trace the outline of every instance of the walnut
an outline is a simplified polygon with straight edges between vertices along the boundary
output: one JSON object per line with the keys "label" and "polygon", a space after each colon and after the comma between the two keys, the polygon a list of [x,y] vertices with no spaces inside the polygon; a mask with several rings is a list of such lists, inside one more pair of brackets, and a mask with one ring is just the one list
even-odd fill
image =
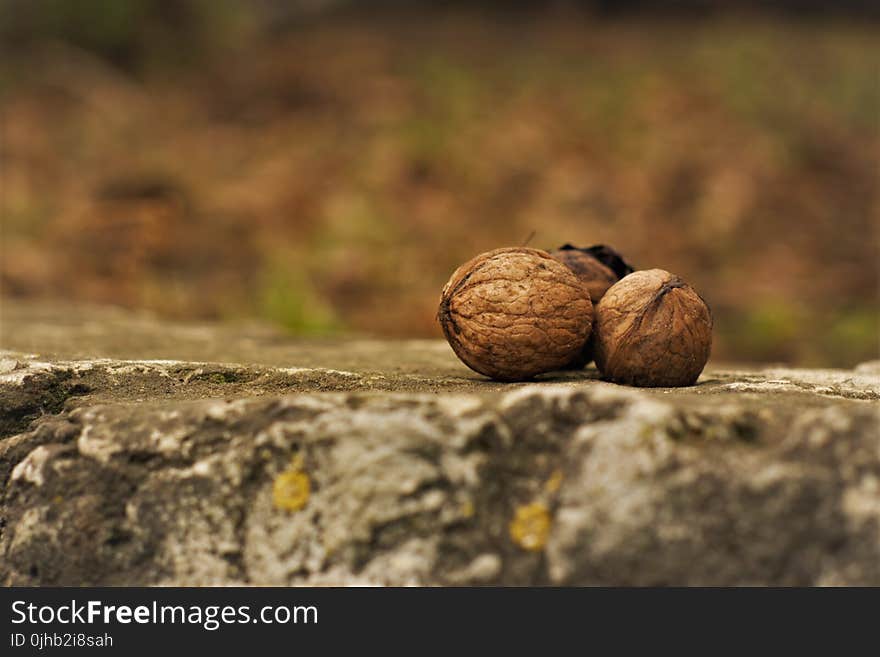
{"label": "walnut", "polygon": [[[578,248],[568,243],[549,253],[550,255],[570,268],[587,288],[593,304],[597,304],[608,289],[619,280],[634,271],[618,252],[604,244],[585,248]],[[584,348],[571,362],[567,364],[566,369],[580,369],[593,360],[594,342],[592,335]]]}
{"label": "walnut", "polygon": [[609,289],[596,308],[594,339],[596,365],[605,379],[615,382],[644,387],[665,387],[693,385],[710,357],[713,322],[710,309],[697,292],[678,277],[664,270],[652,269],[628,275]]}
{"label": "walnut", "polygon": [[527,380],[539,374],[562,368],[582,350],[591,330],[592,306],[588,292],[572,272],[544,251],[531,248],[501,248],[479,255],[458,268],[443,289],[438,317],[445,336],[458,357],[469,367],[477,372],[501,381]]}
{"label": "walnut", "polygon": [[616,282],[635,270],[613,249],[605,245],[597,245],[585,248],[574,247],[570,244],[566,244],[550,252],[551,256],[568,266],[588,288],[593,304],[597,304],[607,290]]}

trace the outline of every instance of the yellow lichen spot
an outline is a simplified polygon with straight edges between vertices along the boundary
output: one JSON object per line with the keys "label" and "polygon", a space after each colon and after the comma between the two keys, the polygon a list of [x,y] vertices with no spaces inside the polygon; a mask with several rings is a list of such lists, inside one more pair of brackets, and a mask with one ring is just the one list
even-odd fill
{"label": "yellow lichen spot", "polygon": [[469,500],[465,500],[461,506],[461,513],[464,518],[472,518],[475,512],[473,501]]}
{"label": "yellow lichen spot", "polygon": [[556,493],[559,489],[563,481],[563,472],[559,469],[555,469],[545,483],[544,487],[547,493],[552,494]]}
{"label": "yellow lichen spot", "polygon": [[551,520],[549,510],[545,504],[540,501],[517,507],[514,517],[509,526],[509,533],[514,543],[524,550],[540,552],[544,547],[548,538]]}
{"label": "yellow lichen spot", "polygon": [[276,508],[292,511],[297,511],[303,508],[308,501],[310,494],[310,480],[307,474],[295,469],[290,469],[278,475],[273,484],[273,502]]}
{"label": "yellow lichen spot", "polygon": [[296,453],[291,459],[290,464],[288,468],[289,471],[302,471],[304,464],[304,457],[302,453]]}

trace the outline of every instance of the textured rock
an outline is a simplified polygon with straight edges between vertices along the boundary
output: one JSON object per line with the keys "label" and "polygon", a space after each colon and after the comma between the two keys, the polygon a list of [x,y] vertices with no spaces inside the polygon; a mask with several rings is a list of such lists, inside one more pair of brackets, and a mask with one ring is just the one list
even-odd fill
{"label": "textured rock", "polygon": [[[27,341],[44,329],[21,308],[16,322],[5,320],[3,364],[0,370],[3,428],[0,444],[0,584],[375,584],[508,585],[679,584],[880,584],[880,377],[872,370],[708,370],[694,388],[634,390],[598,381],[595,369],[551,375],[535,384],[492,384],[463,368],[446,346],[427,341],[397,345],[369,342],[298,345],[270,333],[241,332],[244,347],[224,333],[177,344],[182,361],[147,360],[167,353],[131,344],[132,359],[86,358],[59,339],[37,357]],[[207,337],[230,349],[224,360],[266,350],[277,365],[233,365],[189,360]],[[84,327],[72,322],[64,339],[81,346]],[[184,328],[165,325],[165,336]]]}

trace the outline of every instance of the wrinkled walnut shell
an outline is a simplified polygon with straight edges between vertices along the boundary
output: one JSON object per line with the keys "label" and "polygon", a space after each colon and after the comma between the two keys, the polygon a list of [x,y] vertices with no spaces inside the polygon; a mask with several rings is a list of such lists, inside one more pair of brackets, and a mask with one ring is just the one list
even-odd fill
{"label": "wrinkled walnut shell", "polygon": [[[578,248],[568,243],[549,253],[550,255],[570,268],[587,288],[594,306],[599,302],[609,288],[619,280],[634,271],[618,252],[606,245],[597,245],[585,248]],[[593,360],[593,338],[591,337],[582,351],[567,365],[565,369],[580,369]]]}
{"label": "wrinkled walnut shell", "polygon": [[710,309],[696,291],[675,275],[663,270],[653,269],[630,274],[609,289],[597,306],[593,344],[596,365],[605,379],[624,384],[647,387],[667,387],[692,385],[700,375],[710,355],[712,336],[712,318]]}
{"label": "wrinkled walnut shell", "polygon": [[457,269],[443,289],[438,317],[445,336],[458,357],[474,371],[500,381],[527,380],[539,374],[562,368],[581,351],[590,333],[592,321],[592,306],[588,292],[572,272],[544,251],[530,248],[502,248],[479,255]]}
{"label": "wrinkled walnut shell", "polygon": [[619,280],[635,270],[613,249],[605,245],[597,245],[585,248],[578,248],[570,244],[565,244],[549,254],[567,266],[573,271],[589,290],[592,303],[597,304],[607,290]]}

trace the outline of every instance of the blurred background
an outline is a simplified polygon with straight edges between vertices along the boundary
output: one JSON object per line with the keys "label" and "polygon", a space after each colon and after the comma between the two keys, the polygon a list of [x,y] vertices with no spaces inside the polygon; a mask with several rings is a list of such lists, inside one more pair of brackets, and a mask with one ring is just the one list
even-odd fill
{"label": "blurred background", "polygon": [[716,319],[715,360],[845,367],[878,356],[880,85],[880,16],[875,2],[791,0],[772,4],[704,0],[687,2],[425,2],[230,0],[0,0],[0,209],[3,224],[0,281],[5,298],[74,300],[146,308],[172,318],[263,318],[301,335],[441,336],[434,319],[440,288],[456,266],[482,250],[530,241],[531,246],[611,244],[638,268],[662,267],[682,275],[711,303]]}

